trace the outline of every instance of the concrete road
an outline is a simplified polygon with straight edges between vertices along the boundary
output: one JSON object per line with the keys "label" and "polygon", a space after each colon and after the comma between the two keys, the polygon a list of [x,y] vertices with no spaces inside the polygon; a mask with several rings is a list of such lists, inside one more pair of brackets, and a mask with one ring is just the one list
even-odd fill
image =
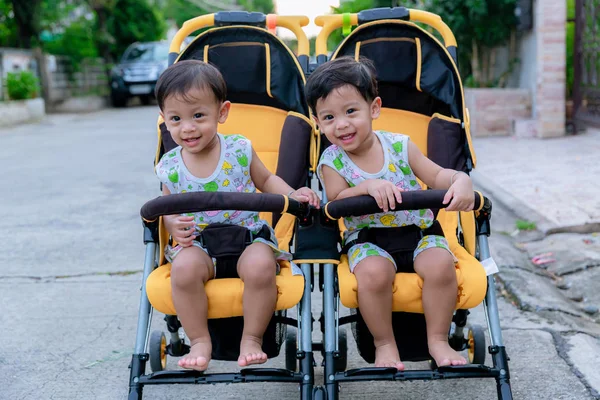
{"label": "concrete road", "polygon": [[[151,106],[105,111],[93,114],[51,116],[41,123],[0,131],[3,194],[0,201],[0,306],[0,399],[122,399],[126,397],[129,373],[128,366],[134,343],[144,253],[139,208],[146,201],[158,195],[158,182],[153,173],[152,165],[156,142],[156,108]],[[589,368],[599,359],[598,354],[588,351],[573,353],[573,348],[593,349],[598,344],[592,336],[579,332],[567,324],[519,310],[510,300],[500,297],[500,309],[505,343],[511,358],[513,393],[516,399],[591,399],[598,394],[594,374],[599,369]],[[495,399],[494,380],[462,380],[464,381],[348,384],[342,387],[341,399],[452,399],[456,398]],[[241,384],[237,385],[147,387],[145,399],[297,399],[297,386],[287,384]],[[349,369],[366,365],[356,352],[355,345],[350,339]],[[212,362],[212,371],[237,370],[236,363]],[[472,314],[471,322],[485,325],[483,310],[479,306]],[[322,302],[316,292],[313,307],[316,318]],[[160,316],[154,314],[155,328],[165,329]],[[284,362],[282,355],[268,363],[281,368]],[[322,382],[322,369],[317,367],[317,382]],[[176,369],[176,360],[170,358],[169,366]],[[409,367],[426,367],[421,363]]]}

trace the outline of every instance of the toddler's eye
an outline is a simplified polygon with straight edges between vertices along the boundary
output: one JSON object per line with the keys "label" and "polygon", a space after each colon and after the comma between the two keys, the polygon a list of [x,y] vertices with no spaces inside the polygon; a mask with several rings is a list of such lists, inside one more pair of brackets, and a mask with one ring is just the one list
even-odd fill
{"label": "toddler's eye", "polygon": [[355,109],[351,108],[347,110],[347,114],[350,114],[355,112]]}
{"label": "toddler's eye", "polygon": [[322,119],[327,120],[332,120],[333,118],[333,116],[331,115],[327,115]]}
{"label": "toddler's eye", "polygon": [[195,113],[194,116],[194,118],[198,119],[203,117],[203,114],[199,113]]}
{"label": "toddler's eye", "polygon": [[171,121],[176,122],[180,121],[180,117],[178,116],[172,116],[171,119]]}

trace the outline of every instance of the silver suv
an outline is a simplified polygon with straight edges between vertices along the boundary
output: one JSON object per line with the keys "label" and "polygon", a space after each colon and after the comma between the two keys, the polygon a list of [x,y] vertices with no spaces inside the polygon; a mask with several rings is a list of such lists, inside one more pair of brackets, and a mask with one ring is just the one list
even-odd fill
{"label": "silver suv", "polygon": [[111,100],[114,107],[124,107],[127,103],[128,99],[132,97],[139,96],[143,104],[148,104],[153,96],[156,82],[161,74],[167,66],[169,46],[168,42],[149,42],[145,43],[135,43],[129,46],[124,53],[120,61],[113,69],[111,73]]}

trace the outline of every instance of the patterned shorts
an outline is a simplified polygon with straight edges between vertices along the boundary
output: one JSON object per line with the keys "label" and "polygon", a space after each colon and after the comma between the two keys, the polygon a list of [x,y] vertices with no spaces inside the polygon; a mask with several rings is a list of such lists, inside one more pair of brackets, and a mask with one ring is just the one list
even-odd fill
{"label": "patterned shorts", "polygon": [[[380,256],[389,260],[394,266],[397,271],[398,267],[393,257],[386,251],[374,244],[366,242],[368,243],[364,243],[356,244],[349,248],[348,253],[349,264],[351,272],[354,272],[354,269],[358,263],[371,256]],[[413,262],[415,258],[424,251],[431,248],[441,248],[446,250],[452,254],[454,261],[458,262],[450,250],[447,240],[443,236],[435,235],[426,235],[418,243],[414,251],[412,258]]]}

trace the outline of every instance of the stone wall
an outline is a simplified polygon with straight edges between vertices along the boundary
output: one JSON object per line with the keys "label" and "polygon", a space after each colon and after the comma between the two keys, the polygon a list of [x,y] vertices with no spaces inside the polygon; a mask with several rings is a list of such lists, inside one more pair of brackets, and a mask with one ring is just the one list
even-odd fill
{"label": "stone wall", "polygon": [[0,102],[0,121],[2,121],[2,128],[20,124],[38,121],[44,118],[45,114],[45,107],[44,100],[40,98],[25,100],[17,101],[4,101]]}
{"label": "stone wall", "polygon": [[514,134],[515,121],[526,120],[530,119],[532,110],[530,90],[525,89],[467,88],[465,91],[465,101],[469,111],[471,122],[471,134],[476,137],[487,136],[505,136]]}
{"label": "stone wall", "polygon": [[[27,50],[7,48],[0,48],[0,101],[6,101],[10,100],[6,91],[5,79],[8,73],[29,70],[35,72],[39,79],[40,83],[43,87],[40,95],[44,95],[46,111],[50,112],[57,111],[65,112],[92,111],[106,106],[109,93],[109,84],[105,69],[105,63],[100,59],[88,59],[81,62],[76,68],[67,57],[48,55],[37,58],[32,50]],[[43,62],[37,63],[40,58]]]}
{"label": "stone wall", "polygon": [[108,96],[109,92],[109,83],[104,68],[104,62],[100,59],[90,59],[82,61],[80,65],[75,68],[68,58],[50,55],[46,57],[46,81],[48,86],[47,91],[47,107],[49,111],[65,111],[70,108],[65,105],[75,102],[80,98],[94,96],[103,98]]}

